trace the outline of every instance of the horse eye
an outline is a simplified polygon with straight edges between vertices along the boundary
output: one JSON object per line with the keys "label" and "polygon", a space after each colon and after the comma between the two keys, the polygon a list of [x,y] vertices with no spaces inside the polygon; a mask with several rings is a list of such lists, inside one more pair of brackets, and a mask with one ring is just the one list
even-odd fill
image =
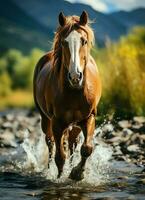
{"label": "horse eye", "polygon": [[87,40],[86,40],[83,38],[81,38],[81,42],[82,46],[86,45],[87,44]]}

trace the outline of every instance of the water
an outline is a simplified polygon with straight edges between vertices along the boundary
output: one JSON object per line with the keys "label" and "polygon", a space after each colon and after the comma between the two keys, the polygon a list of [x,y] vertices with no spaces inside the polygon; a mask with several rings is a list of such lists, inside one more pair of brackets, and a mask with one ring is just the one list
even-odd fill
{"label": "water", "polygon": [[[25,131],[25,138],[23,143],[16,148],[6,149],[1,149],[0,162],[0,200],[21,200],[19,199],[28,200],[34,199],[49,200],[60,200],[67,199],[74,200],[79,199],[79,200],[102,199],[137,199],[141,200],[145,199],[145,186],[140,181],[144,177],[141,173],[141,169],[132,164],[128,164],[124,162],[114,161],[112,154],[112,149],[101,141],[98,141],[94,136],[94,150],[91,156],[86,163],[85,176],[83,180],[78,182],[70,180],[68,177],[71,170],[74,166],[76,166],[80,159],[80,147],[83,141],[83,136],[80,134],[80,141],[74,153],[74,157],[70,165],[69,157],[66,161],[63,174],[61,178],[57,180],[57,169],[53,160],[48,171],[47,166],[47,157],[48,151],[45,144],[44,135],[40,133],[36,138],[31,138],[27,129]],[[97,135],[98,130],[96,130]]]}

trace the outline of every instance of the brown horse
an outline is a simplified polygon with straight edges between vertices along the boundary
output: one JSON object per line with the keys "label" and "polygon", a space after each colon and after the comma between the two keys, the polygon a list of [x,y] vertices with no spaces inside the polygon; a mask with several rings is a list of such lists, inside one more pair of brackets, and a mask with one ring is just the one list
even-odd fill
{"label": "brown horse", "polygon": [[[84,141],[81,148],[81,162],[71,171],[70,178],[78,180],[83,179],[83,173],[86,161],[92,152],[92,139],[95,127],[95,120],[96,110],[101,94],[101,83],[100,78],[96,64],[90,53],[94,38],[93,32],[89,25],[88,19],[88,15],[84,10],[80,17],[76,16],[71,16],[65,17],[63,13],[59,13],[59,26],[55,35],[53,46],[53,50],[49,52],[40,59],[35,69],[34,78],[34,99],[41,116],[41,126],[43,131],[46,135],[46,140],[49,150],[49,157],[51,157],[53,142],[55,142],[56,149],[55,156],[55,160],[58,170],[58,178],[61,175],[66,156],[64,149],[63,143],[66,132],[68,135],[68,141],[71,154],[73,151],[73,142],[76,146],[76,138],[82,129],[84,136]],[[71,125],[73,129],[69,129]]]}

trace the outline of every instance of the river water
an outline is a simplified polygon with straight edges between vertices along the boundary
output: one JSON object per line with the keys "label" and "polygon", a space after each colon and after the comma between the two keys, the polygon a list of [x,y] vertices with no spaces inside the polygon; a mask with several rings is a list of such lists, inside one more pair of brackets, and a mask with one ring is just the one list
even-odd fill
{"label": "river water", "polygon": [[0,200],[39,200],[37,199],[46,200],[61,200],[65,199],[76,200],[104,199],[108,200],[115,199],[132,199],[145,200],[145,185],[140,180],[145,177],[141,172],[141,168],[134,165],[126,163],[123,161],[116,161],[113,159],[111,147],[107,145],[95,138],[94,139],[94,150],[91,156],[86,163],[85,176],[83,180],[78,182],[70,180],[68,177],[71,170],[74,166],[76,166],[80,159],[80,147],[84,137],[80,134],[80,141],[74,153],[72,161],[68,158],[65,165],[63,174],[61,178],[57,180],[57,169],[53,160],[50,164],[50,168],[47,170],[47,155],[48,153],[43,134],[40,134],[37,140],[33,140],[26,129],[25,138],[22,144],[21,144],[16,148],[2,148],[0,151]]}

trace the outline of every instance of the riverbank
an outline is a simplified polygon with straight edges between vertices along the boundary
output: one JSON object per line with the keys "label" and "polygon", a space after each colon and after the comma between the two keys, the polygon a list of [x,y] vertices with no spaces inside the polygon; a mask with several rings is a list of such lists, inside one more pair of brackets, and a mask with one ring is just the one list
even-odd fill
{"label": "riverbank", "polygon": [[[144,168],[145,164],[145,117],[142,116],[138,117],[134,117],[130,120],[124,120],[118,121],[114,123],[114,121],[106,121],[100,125],[98,129],[96,129],[95,134],[98,139],[111,146],[113,150],[113,158],[118,161],[124,161],[128,163],[132,163],[143,168]],[[25,110],[16,110],[12,112],[1,113],[0,124],[0,151],[4,148],[17,148],[19,144],[21,144],[24,140],[27,131],[30,135],[30,139],[35,141],[40,133],[40,118],[38,113]]]}

